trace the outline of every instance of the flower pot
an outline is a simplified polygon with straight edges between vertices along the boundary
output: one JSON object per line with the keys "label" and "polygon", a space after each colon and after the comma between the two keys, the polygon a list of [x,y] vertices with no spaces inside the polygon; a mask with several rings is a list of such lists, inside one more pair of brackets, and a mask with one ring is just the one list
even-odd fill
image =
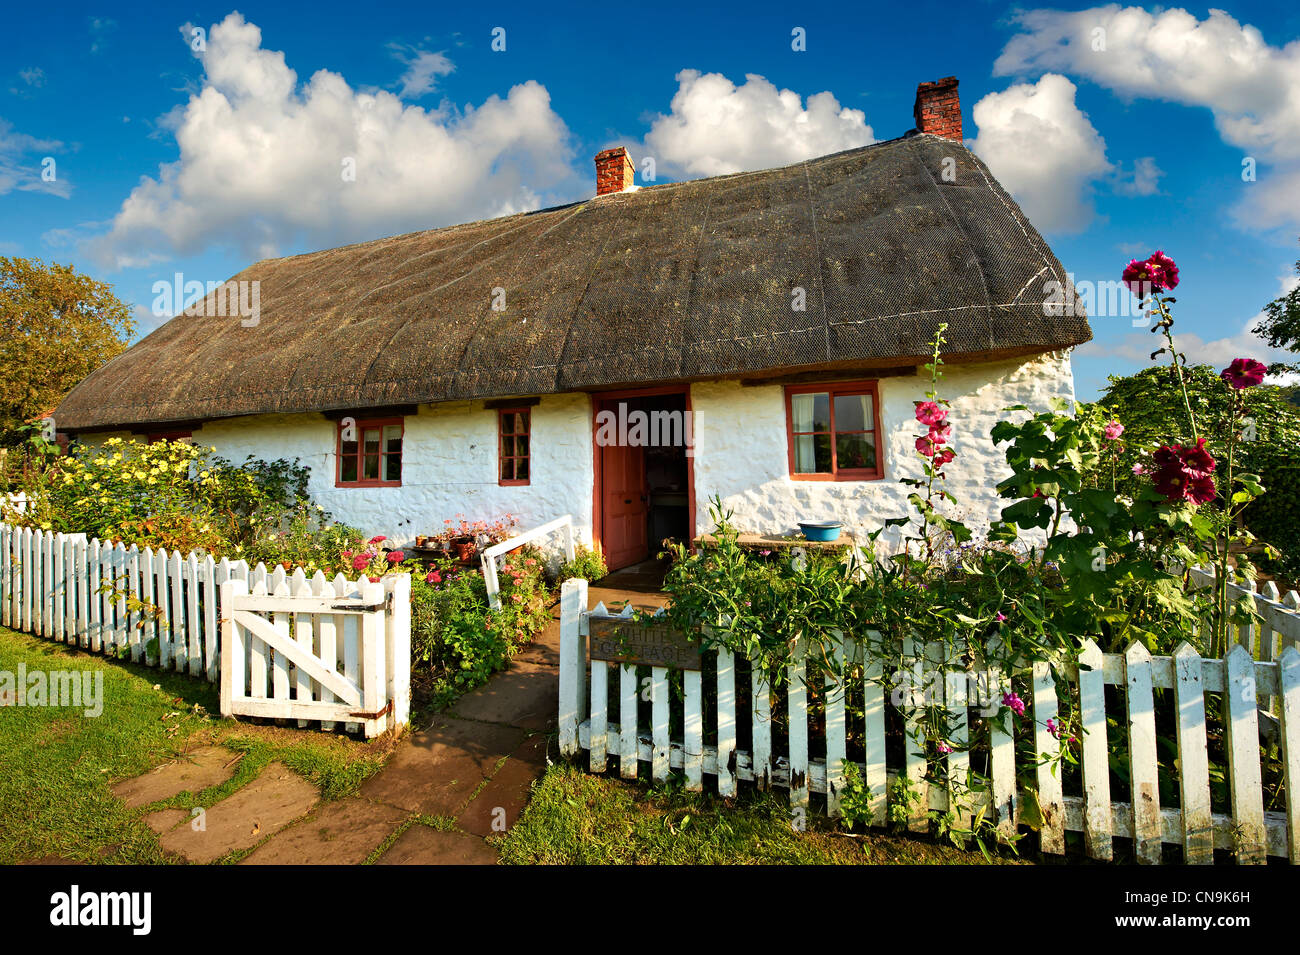
{"label": "flower pot", "polygon": [[451,543],[458,560],[465,561],[471,561],[475,555],[477,547],[476,541],[473,538],[457,539]]}
{"label": "flower pot", "polygon": [[428,544],[428,535],[417,535],[415,541],[416,547],[423,548]]}

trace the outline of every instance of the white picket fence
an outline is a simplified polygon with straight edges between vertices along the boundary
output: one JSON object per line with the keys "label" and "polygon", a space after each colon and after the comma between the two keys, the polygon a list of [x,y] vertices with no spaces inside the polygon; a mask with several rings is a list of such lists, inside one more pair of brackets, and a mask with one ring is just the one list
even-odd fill
{"label": "white picket fence", "polygon": [[[107,543],[83,534],[64,534],[0,524],[0,624],[48,639],[217,682],[222,673],[222,627],[228,625],[232,606],[222,593],[229,585],[231,594],[270,595],[304,609],[293,611],[295,648],[243,634],[249,627],[240,628],[244,672],[243,695],[230,694],[235,708],[227,708],[224,693],[222,714],[322,720],[364,727],[368,736],[407,722],[409,715],[410,578],[405,575],[385,576],[381,584],[353,583],[340,574],[329,582],[321,572],[308,580],[301,568],[288,575],[280,565],[272,569],[194,552],[187,554]],[[344,719],[337,708],[309,713],[300,705],[308,701],[351,700],[352,692],[318,671],[330,666],[348,683],[374,690],[367,677],[380,672],[379,693],[367,692]],[[320,618],[321,598],[330,598],[343,609],[325,615],[338,620]],[[315,664],[304,657],[305,637],[311,636]],[[358,589],[367,592],[366,612],[359,614]],[[253,598],[242,608],[258,613]],[[280,693],[288,676],[293,692]],[[373,587],[381,588],[381,600],[373,600]],[[271,613],[275,627],[284,613]]]}
{"label": "white picket fence", "polygon": [[[1033,754],[1022,754],[1021,765],[1035,765],[1041,849],[1048,853],[1064,853],[1066,831],[1082,832],[1087,855],[1110,860],[1115,837],[1132,839],[1140,862],[1159,863],[1164,842],[1181,846],[1186,863],[1210,863],[1215,849],[1232,850],[1240,863],[1263,863],[1268,855],[1300,861],[1300,620],[1292,594],[1289,607],[1261,595],[1266,624],[1250,636],[1268,647],[1268,659],[1256,661],[1240,643],[1223,659],[1203,659],[1185,642],[1172,657],[1153,657],[1137,642],[1124,655],[1104,654],[1090,641],[1057,686],[1048,663],[1032,662],[1023,669],[1033,688],[1025,718],[1034,720]],[[621,777],[636,779],[639,763],[648,763],[655,782],[681,769],[688,790],[702,791],[704,774],[715,777],[719,795],[734,796],[740,779],[788,789],[792,806],[808,808],[810,792],[825,793],[827,813],[839,816],[847,745],[846,688],[832,674],[824,681],[824,738],[815,741],[826,757],[811,759],[807,667],[798,657],[789,667],[785,698],[788,744],[783,754],[773,751],[773,695],[757,667],[750,669],[749,688],[738,687],[736,657],[727,650],[705,652],[706,669],[715,672],[717,702],[708,712],[713,745],[705,746],[703,671],[683,670],[683,701],[671,703],[668,669],[590,660],[587,642],[592,618],[609,616],[602,605],[588,611],[586,581],[570,580],[562,590],[559,707],[560,751],[574,757],[587,750],[591,772],[604,772],[609,758],[617,758]],[[1000,702],[1012,675],[992,669],[938,679],[938,703],[946,707],[954,745],[954,752],[927,760],[916,718],[927,678],[922,672],[904,696],[904,732],[909,736],[901,765],[889,765],[886,755],[886,712],[891,696],[880,660],[862,660],[861,648],[845,641],[833,651],[843,659],[863,663],[860,691],[864,761],[856,765],[867,788],[872,825],[883,825],[900,776],[919,797],[905,806],[911,830],[928,830],[928,810],[953,811],[960,826],[988,801],[986,816],[1004,836],[1018,831],[1026,810],[1026,796],[1017,787],[1015,741],[992,718],[973,736],[970,707]],[[1080,791],[1066,793],[1056,760],[1061,743],[1046,725],[1057,718],[1063,692],[1082,718]],[[1115,714],[1128,742],[1129,801],[1112,800],[1104,687],[1123,687],[1125,714]],[[1161,792],[1157,778],[1160,761],[1153,694],[1157,687],[1175,692],[1178,793]],[[1206,727],[1218,713],[1227,755],[1230,811],[1212,813]],[[1281,742],[1284,782],[1281,809],[1264,810],[1260,730]],[[969,788],[972,752],[977,752],[988,784]],[[649,726],[637,720],[638,698],[649,678]],[[737,748],[737,720],[749,721],[750,750]],[[938,665],[936,647],[918,654]],[[669,736],[673,724],[683,727],[679,738]],[[948,780],[944,785],[929,785],[927,777]]]}

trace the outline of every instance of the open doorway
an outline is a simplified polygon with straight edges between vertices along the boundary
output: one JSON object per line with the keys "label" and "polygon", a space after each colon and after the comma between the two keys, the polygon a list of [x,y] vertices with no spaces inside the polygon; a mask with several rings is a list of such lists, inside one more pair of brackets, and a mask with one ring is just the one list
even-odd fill
{"label": "open doorway", "polygon": [[684,386],[593,395],[595,439],[595,526],[609,569],[613,571],[650,561],[660,553],[665,538],[689,542],[693,536],[694,506],[692,457],[688,452],[692,437],[689,396]]}

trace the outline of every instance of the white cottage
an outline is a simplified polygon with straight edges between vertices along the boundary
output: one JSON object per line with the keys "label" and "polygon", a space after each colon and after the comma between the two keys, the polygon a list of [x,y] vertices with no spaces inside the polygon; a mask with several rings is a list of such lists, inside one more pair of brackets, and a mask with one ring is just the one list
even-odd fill
{"label": "white cottage", "polygon": [[[837,520],[864,531],[906,510],[906,489],[896,479],[920,473],[913,408],[927,390],[928,345],[940,323],[948,323],[943,394],[951,400],[957,460],[947,468],[948,484],[977,524],[1001,509],[993,487],[1006,471],[988,433],[1006,405],[1041,406],[1073,392],[1068,350],[1092,337],[1081,307],[1061,309],[1059,287],[1069,288],[1066,270],[986,167],[962,145],[955,78],[918,88],[915,129],[902,138],[775,169],[637,189],[626,149],[597,154],[597,196],[582,203],[256,263],[81,382],[54,413],[59,429],[88,441],[118,434],[191,437],[233,459],[295,457],[311,467],[312,496],[340,520],[403,541],[441,528],[444,518],[517,516],[526,528],[571,513],[584,540],[601,542],[612,569],[643,560],[665,536],[685,538],[710,529],[706,502],[718,494],[748,531],[787,534],[802,520]],[[231,307],[240,292],[260,306],[255,316]]]}

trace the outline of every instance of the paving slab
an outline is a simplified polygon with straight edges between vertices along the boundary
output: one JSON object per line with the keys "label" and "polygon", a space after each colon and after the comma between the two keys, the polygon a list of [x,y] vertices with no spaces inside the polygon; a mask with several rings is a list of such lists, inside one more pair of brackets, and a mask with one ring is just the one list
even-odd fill
{"label": "paving slab", "polygon": [[156,833],[160,835],[175,827],[183,820],[192,818],[191,812],[181,809],[165,809],[148,814],[144,818],[145,823]]}
{"label": "paving slab", "polygon": [[376,861],[381,865],[491,865],[497,862],[498,852],[479,837],[460,832],[436,830],[421,824],[414,824]]}
{"label": "paving slab", "polygon": [[548,730],[555,724],[558,708],[558,668],[515,660],[506,670],[495,675],[488,683],[463,696],[450,710],[453,715],[466,719],[513,726],[532,731]]}
{"label": "paving slab", "polygon": [[360,793],[365,798],[381,801],[398,808],[430,815],[455,816],[484,778],[490,776],[502,760],[516,750],[527,734],[523,729],[441,716],[428,728],[411,735],[408,742],[397,749],[384,770],[364,783]]}
{"label": "paving slab", "polygon": [[240,864],[265,865],[353,865],[362,863],[409,816],[406,811],[357,797],[351,797],[326,804],[299,822],[281,831],[244,859]]}
{"label": "paving slab", "polygon": [[247,849],[309,811],[320,798],[315,787],[280,763],[274,762],[265,767],[257,778],[230,796],[207,809],[204,828],[197,832],[190,824],[165,832],[159,841],[164,849],[181,855],[191,862],[210,862],[234,850]]}
{"label": "paving slab", "polygon": [[532,643],[522,649],[513,659],[517,662],[544,666],[559,667],[559,658],[560,630],[558,617],[553,617],[535,637]]}
{"label": "paving slab", "polygon": [[205,788],[225,782],[234,774],[237,764],[232,762],[237,755],[220,746],[207,746],[179,755],[172,761],[164,764],[143,775],[118,782],[111,790],[132,809],[169,798],[186,791],[196,793]]}
{"label": "paving slab", "polygon": [[512,828],[530,798],[532,785],[545,771],[549,735],[537,734],[523,743],[458,817],[457,824],[461,829],[482,837],[501,834]]}

